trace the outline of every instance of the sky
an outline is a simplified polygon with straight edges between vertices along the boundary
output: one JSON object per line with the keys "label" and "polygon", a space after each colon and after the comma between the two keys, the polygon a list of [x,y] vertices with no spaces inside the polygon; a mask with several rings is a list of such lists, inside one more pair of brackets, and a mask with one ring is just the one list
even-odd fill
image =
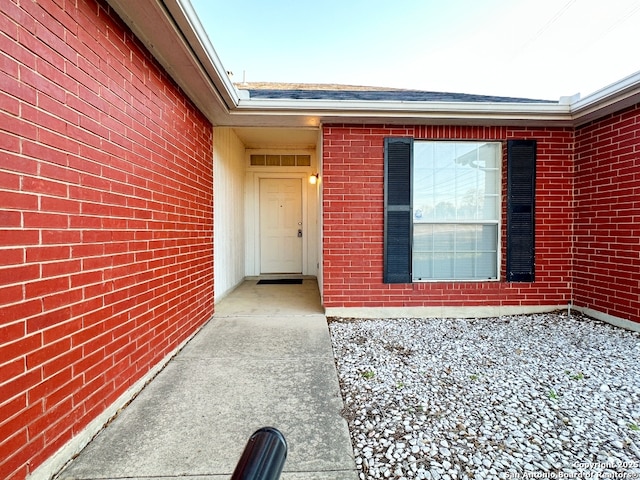
{"label": "sky", "polygon": [[190,0],[225,69],[233,73],[232,81],[314,83],[373,86],[554,100],[579,93],[583,97],[640,70],[640,0],[236,0]]}

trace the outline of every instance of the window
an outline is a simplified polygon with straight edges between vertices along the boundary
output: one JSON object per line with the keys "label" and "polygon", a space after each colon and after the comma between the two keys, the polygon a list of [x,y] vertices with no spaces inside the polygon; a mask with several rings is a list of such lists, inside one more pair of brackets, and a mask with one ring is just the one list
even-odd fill
{"label": "window", "polygon": [[413,141],[413,180],[412,190],[413,220],[412,281],[447,280],[490,280],[498,278],[498,259],[501,177],[501,143],[493,142]]}
{"label": "window", "polygon": [[[384,248],[383,279],[384,283],[409,283],[415,281],[497,280],[499,269],[502,165],[501,142],[427,141],[404,137],[389,137],[384,140]],[[536,140],[507,140],[506,257],[506,282],[535,282],[535,206]]]}

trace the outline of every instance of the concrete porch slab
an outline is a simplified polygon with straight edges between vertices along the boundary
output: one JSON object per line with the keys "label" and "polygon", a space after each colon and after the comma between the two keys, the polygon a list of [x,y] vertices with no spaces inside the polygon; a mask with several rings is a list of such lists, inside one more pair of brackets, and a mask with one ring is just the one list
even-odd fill
{"label": "concrete porch slab", "polygon": [[[140,394],[58,477],[64,480],[185,478],[198,479],[229,478],[250,435],[261,426],[273,426],[282,431],[290,447],[281,480],[332,480],[357,478],[347,423],[339,414],[343,408],[325,315],[300,308],[299,313],[234,316],[228,308],[227,315],[213,318],[201,331]],[[235,308],[245,301],[235,300]],[[235,310],[246,312],[246,307]]]}
{"label": "concrete porch slab", "polygon": [[232,316],[297,315],[319,314],[324,316],[324,310],[321,305],[319,293],[316,280],[305,278],[302,285],[257,285],[258,278],[255,278],[242,283],[229,295],[216,305],[216,317]]}

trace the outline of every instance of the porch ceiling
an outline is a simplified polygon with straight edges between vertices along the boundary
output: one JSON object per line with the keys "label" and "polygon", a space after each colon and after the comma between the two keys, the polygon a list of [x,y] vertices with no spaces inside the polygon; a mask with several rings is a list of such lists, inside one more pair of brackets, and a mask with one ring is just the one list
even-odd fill
{"label": "porch ceiling", "polygon": [[271,149],[275,148],[293,150],[302,150],[315,149],[318,141],[319,132],[319,128],[293,128],[253,127],[238,127],[233,130],[247,149]]}

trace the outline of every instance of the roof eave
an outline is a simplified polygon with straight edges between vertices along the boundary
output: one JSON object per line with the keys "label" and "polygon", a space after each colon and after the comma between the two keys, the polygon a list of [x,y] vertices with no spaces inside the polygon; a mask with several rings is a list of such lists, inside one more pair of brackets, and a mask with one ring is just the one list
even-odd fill
{"label": "roof eave", "polygon": [[190,3],[179,0],[107,0],[109,4],[205,116],[214,124],[224,123],[230,109],[237,105],[237,93],[214,50]]}
{"label": "roof eave", "polygon": [[634,105],[640,103],[640,72],[635,73],[601,89],[571,104],[571,111],[574,122],[574,126],[580,126],[615,112]]}
{"label": "roof eave", "polygon": [[299,100],[281,99],[241,99],[238,106],[231,114],[235,118],[273,115],[291,117],[298,115],[306,118],[315,117],[318,123],[406,123],[431,124],[446,123],[460,125],[535,125],[572,126],[572,119],[569,106],[558,104],[510,103],[435,102],[352,101]]}
{"label": "roof eave", "polygon": [[188,0],[107,0],[110,4],[193,102],[214,125],[239,126],[256,125],[285,126],[309,126],[324,123],[407,123],[430,124],[444,123],[472,125],[557,126],[579,126],[606,115],[640,102],[640,71],[569,105],[561,103],[504,103],[345,101],[244,98],[243,92],[236,90],[227,74],[193,8]]}
{"label": "roof eave", "polygon": [[239,98],[238,93],[214,48],[190,1],[174,0],[162,0],[190,46],[192,51],[210,79],[214,82],[217,90],[228,108],[233,108],[238,104]]}

